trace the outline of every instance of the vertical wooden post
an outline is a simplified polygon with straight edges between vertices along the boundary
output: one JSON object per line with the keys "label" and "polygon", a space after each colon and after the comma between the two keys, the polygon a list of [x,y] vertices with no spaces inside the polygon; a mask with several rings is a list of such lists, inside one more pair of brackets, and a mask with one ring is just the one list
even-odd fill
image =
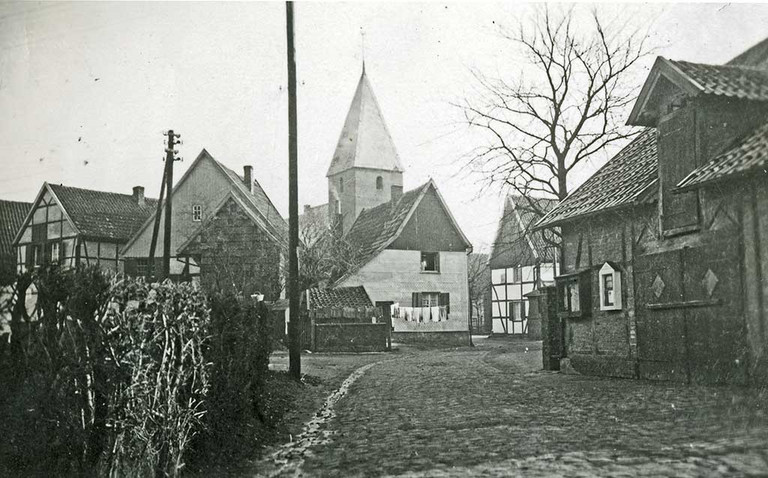
{"label": "vertical wooden post", "polygon": [[298,225],[297,144],[297,107],[296,70],[294,40],[294,26],[293,1],[286,1],[286,10],[288,89],[289,105],[288,109],[289,129],[289,305],[290,309],[289,322],[289,370],[291,377],[298,380],[301,376],[299,329],[299,302],[298,259],[297,255],[298,241]]}
{"label": "vertical wooden post", "polygon": [[168,145],[166,151],[166,160],[165,169],[166,187],[167,195],[165,203],[164,243],[163,256],[163,279],[170,277],[171,232],[172,224],[172,190],[173,176],[174,150],[175,140],[173,130],[168,130]]}

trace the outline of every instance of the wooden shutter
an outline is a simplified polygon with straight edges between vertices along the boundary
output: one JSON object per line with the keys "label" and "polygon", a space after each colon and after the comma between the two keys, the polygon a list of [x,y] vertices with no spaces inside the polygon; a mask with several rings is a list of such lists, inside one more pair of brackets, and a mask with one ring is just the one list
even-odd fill
{"label": "wooden shutter", "polygon": [[450,313],[450,297],[449,293],[440,293],[439,296],[438,301],[438,305],[441,306],[446,306],[446,313]]}
{"label": "wooden shutter", "polygon": [[698,202],[698,191],[692,191],[680,194],[673,192],[677,183],[695,169],[697,164],[696,131],[696,119],[694,105],[687,105],[658,124],[658,163],[661,188],[662,212],[662,229],[665,231],[698,224],[699,217]]}
{"label": "wooden shutter", "polygon": [[412,307],[418,307],[421,305],[420,302],[420,293],[417,292],[413,292],[412,295]]}

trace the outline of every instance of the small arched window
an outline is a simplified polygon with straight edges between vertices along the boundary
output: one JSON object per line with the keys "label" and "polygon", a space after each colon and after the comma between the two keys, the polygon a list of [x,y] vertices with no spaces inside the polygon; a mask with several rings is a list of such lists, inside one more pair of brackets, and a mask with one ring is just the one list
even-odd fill
{"label": "small arched window", "polygon": [[383,188],[383,179],[381,176],[377,176],[376,181],[376,189],[378,190],[382,190]]}
{"label": "small arched window", "polygon": [[339,178],[339,192],[344,192],[344,183],[343,178]]}

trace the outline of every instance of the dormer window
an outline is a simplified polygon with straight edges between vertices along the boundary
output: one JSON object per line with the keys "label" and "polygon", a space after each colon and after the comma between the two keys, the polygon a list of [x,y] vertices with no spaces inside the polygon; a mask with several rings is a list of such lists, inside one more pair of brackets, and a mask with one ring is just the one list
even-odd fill
{"label": "dormer window", "polygon": [[610,263],[606,262],[599,271],[600,310],[622,310],[621,280],[621,271]]}
{"label": "dormer window", "polygon": [[383,184],[383,180],[382,176],[377,176],[376,181],[376,189],[379,190],[383,190],[384,186]]}
{"label": "dormer window", "polygon": [[192,220],[195,222],[200,222],[202,219],[202,206],[197,204],[192,206]]}

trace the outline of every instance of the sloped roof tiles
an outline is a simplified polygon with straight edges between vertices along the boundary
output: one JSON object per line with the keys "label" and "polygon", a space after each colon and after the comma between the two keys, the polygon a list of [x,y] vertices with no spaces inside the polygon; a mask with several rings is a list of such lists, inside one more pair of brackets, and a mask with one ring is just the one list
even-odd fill
{"label": "sloped roof tiles", "polygon": [[363,286],[354,286],[352,287],[320,288],[314,288],[308,289],[309,308],[313,309],[343,307],[369,307],[374,305]]}
{"label": "sloped roof tiles", "polygon": [[288,227],[287,223],[276,208],[256,179],[253,179],[253,187],[250,191],[243,178],[232,170],[214,159],[236,187],[249,204],[254,207],[257,212],[265,221],[272,234],[276,236],[279,240],[287,244],[288,236]]}
{"label": "sloped roof tiles", "polygon": [[535,228],[551,227],[583,215],[630,205],[641,199],[644,192],[656,182],[657,170],[657,145],[655,129],[648,128],[643,131],[585,182],[559,203],[536,224]]}
{"label": "sloped roof tiles", "polygon": [[420,197],[430,185],[431,181],[419,187],[406,192],[396,201],[387,202],[370,209],[363,209],[345,238],[356,247],[359,255],[358,260],[361,264],[367,263],[393,240],[395,239],[400,228],[403,224],[409,213]]}
{"label": "sloped roof tiles", "polygon": [[154,211],[157,203],[156,199],[145,198],[144,204],[139,204],[134,197],[130,195],[84,189],[54,184],[48,184],[82,236],[97,239],[104,239],[119,242],[125,242],[136,232]]}
{"label": "sloped roof tiles", "polygon": [[768,101],[768,71],[743,65],[711,65],[671,60],[669,61],[681,71],[705,94],[757,101]]}
{"label": "sloped roof tiles", "polygon": [[756,129],[731,148],[700,167],[694,170],[677,185],[681,190],[685,190],[722,180],[729,177],[752,173],[763,174],[768,180],[768,122]]}
{"label": "sloped roof tiles", "polygon": [[13,246],[13,242],[15,237],[22,225],[28,213],[32,207],[32,203],[0,200],[0,256],[10,255],[11,257],[15,256]]}

